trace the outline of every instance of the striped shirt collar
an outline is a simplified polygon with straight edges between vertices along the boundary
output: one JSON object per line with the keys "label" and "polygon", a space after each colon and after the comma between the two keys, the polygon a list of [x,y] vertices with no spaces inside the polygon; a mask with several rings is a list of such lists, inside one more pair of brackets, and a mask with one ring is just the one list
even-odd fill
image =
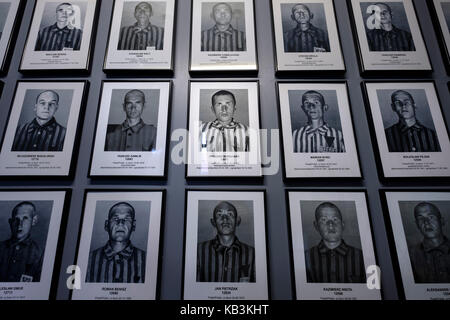
{"label": "striped shirt collar", "polygon": [[126,131],[130,129],[135,133],[139,131],[145,125],[142,119],[141,119],[138,124],[134,125],[135,126],[130,126],[127,120],[125,120],[122,124],[122,131]]}
{"label": "striped shirt collar", "polygon": [[228,28],[224,31],[220,31],[217,26],[216,24],[213,28],[213,31],[215,35],[232,35],[234,31],[234,29],[231,25],[231,23]]}
{"label": "striped shirt collar", "polygon": [[333,249],[330,249],[325,245],[323,240],[319,243],[318,248],[320,253],[323,254],[330,252],[328,251],[332,251],[336,252],[341,255],[344,256],[346,255],[349,249],[349,248],[344,241],[345,240],[341,240],[341,244],[337,247]]}
{"label": "striped shirt collar", "polygon": [[216,238],[212,240],[212,245],[215,251],[223,252],[224,251],[227,249],[231,248],[235,249],[239,251],[241,247],[241,244],[239,240],[235,235],[235,238],[233,244],[229,247],[224,246],[221,244],[218,236],[216,236]]}
{"label": "striped shirt collar", "polygon": [[52,131],[56,129],[57,123],[55,118],[53,116],[52,119],[46,123],[42,125],[41,125],[37,122],[36,118],[31,122],[28,128],[28,132],[31,132],[37,129],[44,129],[50,131]]}
{"label": "striped shirt collar", "polygon": [[416,123],[412,126],[409,127],[404,123],[400,121],[397,124],[397,126],[400,130],[403,133],[408,132],[406,131],[413,130],[420,131],[424,129],[424,127],[420,122],[416,121]]}
{"label": "striped shirt collar", "polygon": [[232,120],[228,125],[224,125],[219,122],[217,119],[213,121],[211,125],[213,127],[220,130],[225,129],[233,129],[237,127],[238,126],[238,122],[234,121],[234,119],[232,119]]}
{"label": "striped shirt collar", "polygon": [[324,124],[320,127],[316,129],[312,128],[312,127],[309,123],[306,127],[305,130],[306,134],[311,134],[317,132],[321,135],[324,136],[325,136],[329,129],[329,126],[324,121]]}
{"label": "striped shirt collar", "polygon": [[438,247],[434,247],[427,245],[423,242],[421,244],[422,249],[427,253],[434,250],[437,250],[443,253],[444,254],[450,254],[450,240],[449,242],[448,238],[444,237],[444,242],[439,245]]}
{"label": "striped shirt collar", "polygon": [[402,30],[398,28],[393,25],[392,24],[392,29],[389,31],[387,31],[383,29],[377,29],[380,30],[380,31],[383,36],[395,37],[402,32]]}
{"label": "striped shirt collar", "polygon": [[139,26],[137,22],[133,25],[134,30],[133,28],[133,30],[136,32],[150,32],[152,28],[152,24],[150,22],[147,27],[144,28],[140,27]]}
{"label": "striped shirt collar", "polygon": [[130,241],[127,247],[121,251],[117,253],[113,250],[109,242],[104,246],[103,251],[105,255],[108,260],[111,260],[117,255],[126,260],[130,259],[132,256],[134,251],[134,247],[131,243],[131,241]]}
{"label": "striped shirt collar", "polygon": [[29,235],[26,239],[22,241],[18,241],[13,239],[12,238],[7,240],[6,243],[7,247],[20,246],[24,247],[29,246],[32,242],[31,235]]}
{"label": "striped shirt collar", "polygon": [[[56,25],[58,24],[56,23],[51,26],[51,31],[58,32],[68,33],[72,30],[67,26],[63,27],[65,28],[60,28]],[[73,29],[75,29],[74,27]]]}
{"label": "striped shirt collar", "polygon": [[309,33],[307,34],[315,35],[317,28],[313,25],[310,22],[309,27],[307,30],[302,30],[300,24],[297,24],[297,26],[294,30],[295,34],[298,36],[304,33]]}

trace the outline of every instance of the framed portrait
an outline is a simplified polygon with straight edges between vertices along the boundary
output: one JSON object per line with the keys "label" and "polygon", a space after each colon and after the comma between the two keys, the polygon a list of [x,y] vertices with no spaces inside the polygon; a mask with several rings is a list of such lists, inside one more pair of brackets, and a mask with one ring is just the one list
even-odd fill
{"label": "framed portrait", "polygon": [[143,2],[132,0],[115,0],[113,14],[110,27],[110,31],[108,44],[104,67],[105,72],[111,71],[130,70],[152,70],[173,71],[173,56],[172,52],[174,33],[175,9],[176,0],[169,0],[147,1]]}
{"label": "framed portrait", "polygon": [[398,259],[397,267],[403,286],[404,297],[409,300],[450,300],[450,228],[448,222],[450,218],[450,191],[445,191],[393,190],[384,190],[383,194],[385,199],[393,238],[392,247]]}
{"label": "framed portrait", "polygon": [[50,298],[52,286],[57,277],[53,276],[54,264],[59,255],[57,251],[57,244],[63,240],[60,234],[61,223],[65,210],[65,202],[68,192],[64,190],[44,190],[34,191],[17,190],[13,191],[0,191],[0,285],[2,289],[0,293],[0,300],[46,300]]}
{"label": "framed portrait", "polygon": [[191,50],[190,59],[190,71],[238,71],[257,72],[258,68],[257,61],[255,29],[254,4],[254,0],[229,0],[225,1],[219,0],[192,0]]}
{"label": "framed portrait", "polygon": [[331,0],[300,0],[272,0],[272,14],[274,26],[274,31],[276,58],[276,72],[289,71],[345,71],[345,66],[342,54],[333,1]]}
{"label": "framed portrait", "polygon": [[71,2],[66,2],[59,0],[37,0],[35,4],[32,21],[29,29],[28,36],[22,58],[20,69],[21,72],[30,72],[42,70],[51,71],[70,71],[88,72],[90,64],[90,59],[93,49],[96,27],[96,18],[99,5],[97,0],[78,0]]}
{"label": "framed portrait", "polygon": [[448,71],[450,71],[450,0],[434,0],[427,2],[433,15],[432,18],[436,28],[441,47],[444,60]]}
{"label": "framed portrait", "polygon": [[157,296],[159,251],[160,245],[160,228],[164,197],[164,191],[90,191],[85,194],[84,213],[81,237],[79,243],[77,263],[81,270],[81,290],[74,290],[72,294],[72,300],[155,300]]}
{"label": "framed portrait", "polygon": [[318,83],[279,82],[278,84],[284,154],[286,178],[349,177],[360,178],[361,174],[354,134],[346,82]]}
{"label": "framed portrait", "polygon": [[190,105],[188,125],[189,133],[187,177],[262,177],[259,131],[260,127],[259,108],[259,95],[258,82],[254,81],[238,82],[201,82],[191,81],[190,86]]}
{"label": "framed portrait", "polygon": [[366,196],[365,192],[353,191],[321,192],[288,190],[287,194],[289,203],[293,265],[295,278],[296,298],[300,300],[381,300],[381,290],[368,288],[368,275],[366,271],[369,266],[376,266],[376,261],[371,233]]}
{"label": "framed portrait", "polygon": [[269,300],[268,284],[265,215],[265,193],[261,191],[200,191],[187,191],[185,238],[183,298],[188,300]]}
{"label": "framed portrait", "polygon": [[14,46],[15,40],[14,34],[18,26],[17,22],[18,14],[21,10],[23,6],[23,2],[20,0],[0,0],[0,73],[6,73],[9,55],[9,50]]}
{"label": "framed portrait", "polygon": [[369,121],[373,128],[373,140],[379,155],[379,164],[384,178],[427,177],[445,177],[450,175],[450,143],[447,130],[434,84],[433,82],[364,82],[363,86],[366,92]]}
{"label": "framed portrait", "polygon": [[360,59],[360,66],[363,73],[369,72],[386,71],[415,71],[428,72],[432,70],[427,51],[422,35],[415,11],[414,5],[412,0],[388,0],[381,2],[362,0],[350,0],[351,6],[350,13],[353,18],[355,37],[359,49]]}
{"label": "framed portrait", "polygon": [[164,82],[127,82],[105,81],[103,85],[102,94],[97,121],[97,128],[90,171],[90,176],[165,176],[165,164],[167,144],[168,121],[171,89],[172,83],[168,81]]}
{"label": "framed portrait", "polygon": [[81,124],[84,105],[88,85],[88,81],[63,81],[53,82],[19,81],[16,86],[15,95],[6,128],[4,133],[0,156],[0,176],[53,176],[68,177],[73,173],[74,165],[72,161],[74,150],[78,150],[78,134]]}

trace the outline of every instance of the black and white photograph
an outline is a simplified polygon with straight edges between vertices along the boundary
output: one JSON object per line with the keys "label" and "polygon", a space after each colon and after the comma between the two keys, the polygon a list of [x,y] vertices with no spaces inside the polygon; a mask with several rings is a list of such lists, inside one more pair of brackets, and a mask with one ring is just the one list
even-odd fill
{"label": "black and white photograph", "polygon": [[431,71],[431,66],[412,0],[388,0],[380,2],[357,0],[351,0],[351,7],[354,25],[359,47],[362,72],[379,71],[407,70],[426,71]]}
{"label": "black and white photograph", "polygon": [[264,192],[188,191],[187,196],[185,259],[184,300],[264,300],[268,299],[267,269],[265,235]]}
{"label": "black and white photograph", "polygon": [[220,0],[193,0],[192,17],[200,17],[200,19],[193,19],[191,27],[191,62],[190,71],[257,71],[257,64],[255,30],[254,5],[254,0],[232,0],[224,2]]}
{"label": "black and white photograph", "polygon": [[450,289],[450,224],[450,192],[428,192],[409,190],[395,192],[391,191],[385,191],[385,195],[394,239],[405,298],[409,300],[450,300],[448,293]]}
{"label": "black and white photograph", "polygon": [[18,12],[21,5],[21,0],[0,0],[0,72],[5,72],[6,68],[6,58],[10,49],[12,41],[12,35],[13,31],[16,26],[16,22],[18,17]]}
{"label": "black and white photograph", "polygon": [[97,129],[90,172],[92,176],[109,176],[113,175],[124,176],[164,176],[165,170],[165,162],[170,94],[171,82],[124,82],[104,81],[97,123]]}
{"label": "black and white photograph", "polygon": [[163,191],[121,192],[100,192],[88,191],[86,195],[82,230],[77,262],[82,271],[81,290],[75,290],[72,295],[72,300],[156,300],[157,285],[161,218],[163,202]]}
{"label": "black and white photograph", "polygon": [[70,176],[73,151],[77,135],[84,99],[87,82],[83,81],[73,82],[40,82],[22,81],[17,84],[15,96],[5,134],[0,155],[0,175],[7,176]]}
{"label": "black and white photograph", "polygon": [[258,82],[199,82],[191,81],[190,86],[190,100],[189,125],[190,138],[188,152],[188,177],[215,176],[261,176],[261,165],[259,139],[259,113]]}
{"label": "black and white photograph", "polygon": [[430,2],[430,10],[433,14],[432,18],[435,24],[442,49],[443,57],[446,64],[447,68],[450,68],[450,0],[434,0]]}
{"label": "black and white photograph", "polygon": [[361,177],[357,149],[354,136],[353,127],[346,83],[298,83],[278,82],[282,127],[285,167],[286,178],[327,177]]}
{"label": "black and white photograph", "polygon": [[105,71],[124,70],[171,70],[173,67],[172,53],[174,26],[175,4],[175,0],[151,1],[114,0],[114,10],[111,22],[108,47],[105,62]]}
{"label": "black and white photograph", "polygon": [[277,71],[314,70],[319,71],[330,70],[341,71],[345,70],[336,21],[333,1],[327,0],[308,0],[304,1],[292,0],[272,0],[272,7],[276,49]]}
{"label": "black and white photograph", "polygon": [[0,300],[48,300],[50,295],[50,289],[57,246],[66,193],[65,191],[15,191],[13,192],[0,192],[0,275],[0,284],[2,288],[0,295]]}
{"label": "black and white photograph", "polygon": [[365,85],[374,132],[383,170],[384,177],[433,177],[448,176],[450,172],[450,143],[446,126],[443,117],[440,105],[433,82],[386,83],[378,82],[366,82]]}
{"label": "black and white photograph", "polygon": [[381,300],[380,290],[372,290],[367,287],[368,277],[366,273],[367,267],[376,265],[365,192],[306,192],[288,191],[291,226],[291,233],[297,300]]}
{"label": "black and white photograph", "polygon": [[33,17],[29,31],[27,40],[20,67],[21,71],[52,70],[72,70],[87,71],[89,64],[89,60],[91,48],[91,37],[96,26],[94,21],[96,13],[97,1],[77,0],[73,2],[62,2],[59,0],[37,0],[35,5]]}

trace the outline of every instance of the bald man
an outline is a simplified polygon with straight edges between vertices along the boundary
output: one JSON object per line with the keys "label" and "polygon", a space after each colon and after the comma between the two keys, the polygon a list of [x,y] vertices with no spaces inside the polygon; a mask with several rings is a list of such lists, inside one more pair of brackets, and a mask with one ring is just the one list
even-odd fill
{"label": "bald man", "polygon": [[312,22],[314,14],[309,7],[303,4],[297,4],[292,7],[291,19],[298,25],[294,28],[284,33],[284,44],[285,52],[330,52],[330,47],[327,32],[313,25]]}
{"label": "bald man", "polygon": [[42,151],[59,152],[63,151],[66,132],[66,128],[59,124],[57,122],[54,116],[58,109],[60,97],[55,91],[51,90],[41,91],[37,96],[33,109],[35,116],[33,120],[17,128],[12,148],[12,152],[23,151]]}
{"label": "bald man", "polygon": [[438,207],[432,203],[428,202],[421,202],[415,206],[414,213],[415,223],[423,238],[421,242],[412,247],[409,251],[414,277],[416,283],[450,283],[450,242],[443,232],[443,228],[446,222],[442,216]]}
{"label": "bald man", "polygon": [[155,126],[146,124],[142,118],[142,114],[147,104],[145,94],[140,90],[131,90],[126,93],[124,98],[123,109],[126,115],[126,118],[122,124],[116,125],[108,125],[105,147],[105,151],[114,151],[116,152],[123,151],[150,152],[155,150],[156,146],[156,138],[157,130]]}
{"label": "bald man", "polygon": [[255,252],[254,248],[240,241],[236,235],[236,229],[240,225],[241,221],[236,208],[231,202],[223,201],[216,205],[213,211],[213,215],[210,221],[216,232],[216,238],[198,244],[197,253],[197,282],[255,282]]}

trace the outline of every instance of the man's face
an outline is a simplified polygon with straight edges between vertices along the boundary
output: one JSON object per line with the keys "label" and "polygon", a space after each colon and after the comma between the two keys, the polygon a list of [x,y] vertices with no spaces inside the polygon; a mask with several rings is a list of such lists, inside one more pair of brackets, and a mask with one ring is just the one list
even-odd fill
{"label": "man's face", "polygon": [[380,9],[380,22],[383,24],[391,23],[392,19],[392,16],[387,6],[383,4],[377,4]]}
{"label": "man's face", "polygon": [[436,213],[428,206],[419,207],[415,215],[416,224],[418,228],[424,237],[428,239],[432,239],[440,237],[442,234],[442,220],[440,216]]}
{"label": "man's face", "polygon": [[228,5],[222,4],[218,4],[213,10],[213,17],[216,23],[220,25],[227,25],[231,23],[232,17],[232,13],[231,9]]}
{"label": "man's face", "polygon": [[149,5],[144,3],[140,3],[135,9],[135,17],[139,24],[147,24],[150,20],[150,16],[151,18],[152,11]]}
{"label": "man's face", "polygon": [[65,5],[59,5],[56,10],[56,16],[57,22],[63,23],[67,23],[70,16],[72,16],[74,12],[72,7],[73,6],[64,4]]}
{"label": "man's face", "polygon": [[51,120],[58,108],[58,99],[56,95],[52,92],[45,92],[41,94],[40,95],[34,108],[35,116],[39,119],[43,121],[47,121]]}
{"label": "man's face", "polygon": [[140,94],[136,93],[131,93],[126,96],[124,104],[124,109],[126,113],[127,119],[131,119],[136,120],[140,119],[144,108],[145,106],[145,101],[144,97]]}
{"label": "man's face", "polygon": [[322,208],[318,217],[315,223],[315,227],[320,234],[323,240],[330,242],[337,242],[342,239],[342,235],[344,224],[338,211],[334,208],[325,207]]}
{"label": "man's face", "polygon": [[235,104],[233,98],[229,95],[218,95],[220,96],[216,96],[214,100],[214,104],[212,108],[218,120],[223,123],[228,123],[232,121],[236,109]]}
{"label": "man's face", "polygon": [[110,218],[106,222],[105,226],[105,230],[109,233],[109,240],[117,242],[127,242],[130,238],[135,226],[131,210],[128,206],[123,205],[116,207],[113,213]]}
{"label": "man's face", "polygon": [[298,23],[302,24],[309,23],[311,19],[310,13],[306,7],[302,5],[299,5],[295,6],[292,12],[292,16],[294,20]]}
{"label": "man's face", "polygon": [[12,238],[18,241],[21,241],[27,238],[31,232],[33,226],[36,220],[33,216],[34,210],[32,206],[28,205],[23,205],[17,209],[16,213],[9,221],[12,234]]}
{"label": "man's face", "polygon": [[240,217],[236,217],[236,213],[232,209],[227,206],[222,207],[217,209],[211,222],[216,229],[219,235],[234,235],[236,228],[240,223]]}
{"label": "man's face", "polygon": [[403,93],[400,93],[395,96],[393,104],[393,108],[400,118],[406,120],[415,118],[415,107],[414,103],[409,96]]}
{"label": "man's face", "polygon": [[322,105],[321,99],[316,95],[307,95],[304,101],[303,100],[302,108],[303,110],[310,120],[316,120],[323,119],[324,114],[326,107]]}

